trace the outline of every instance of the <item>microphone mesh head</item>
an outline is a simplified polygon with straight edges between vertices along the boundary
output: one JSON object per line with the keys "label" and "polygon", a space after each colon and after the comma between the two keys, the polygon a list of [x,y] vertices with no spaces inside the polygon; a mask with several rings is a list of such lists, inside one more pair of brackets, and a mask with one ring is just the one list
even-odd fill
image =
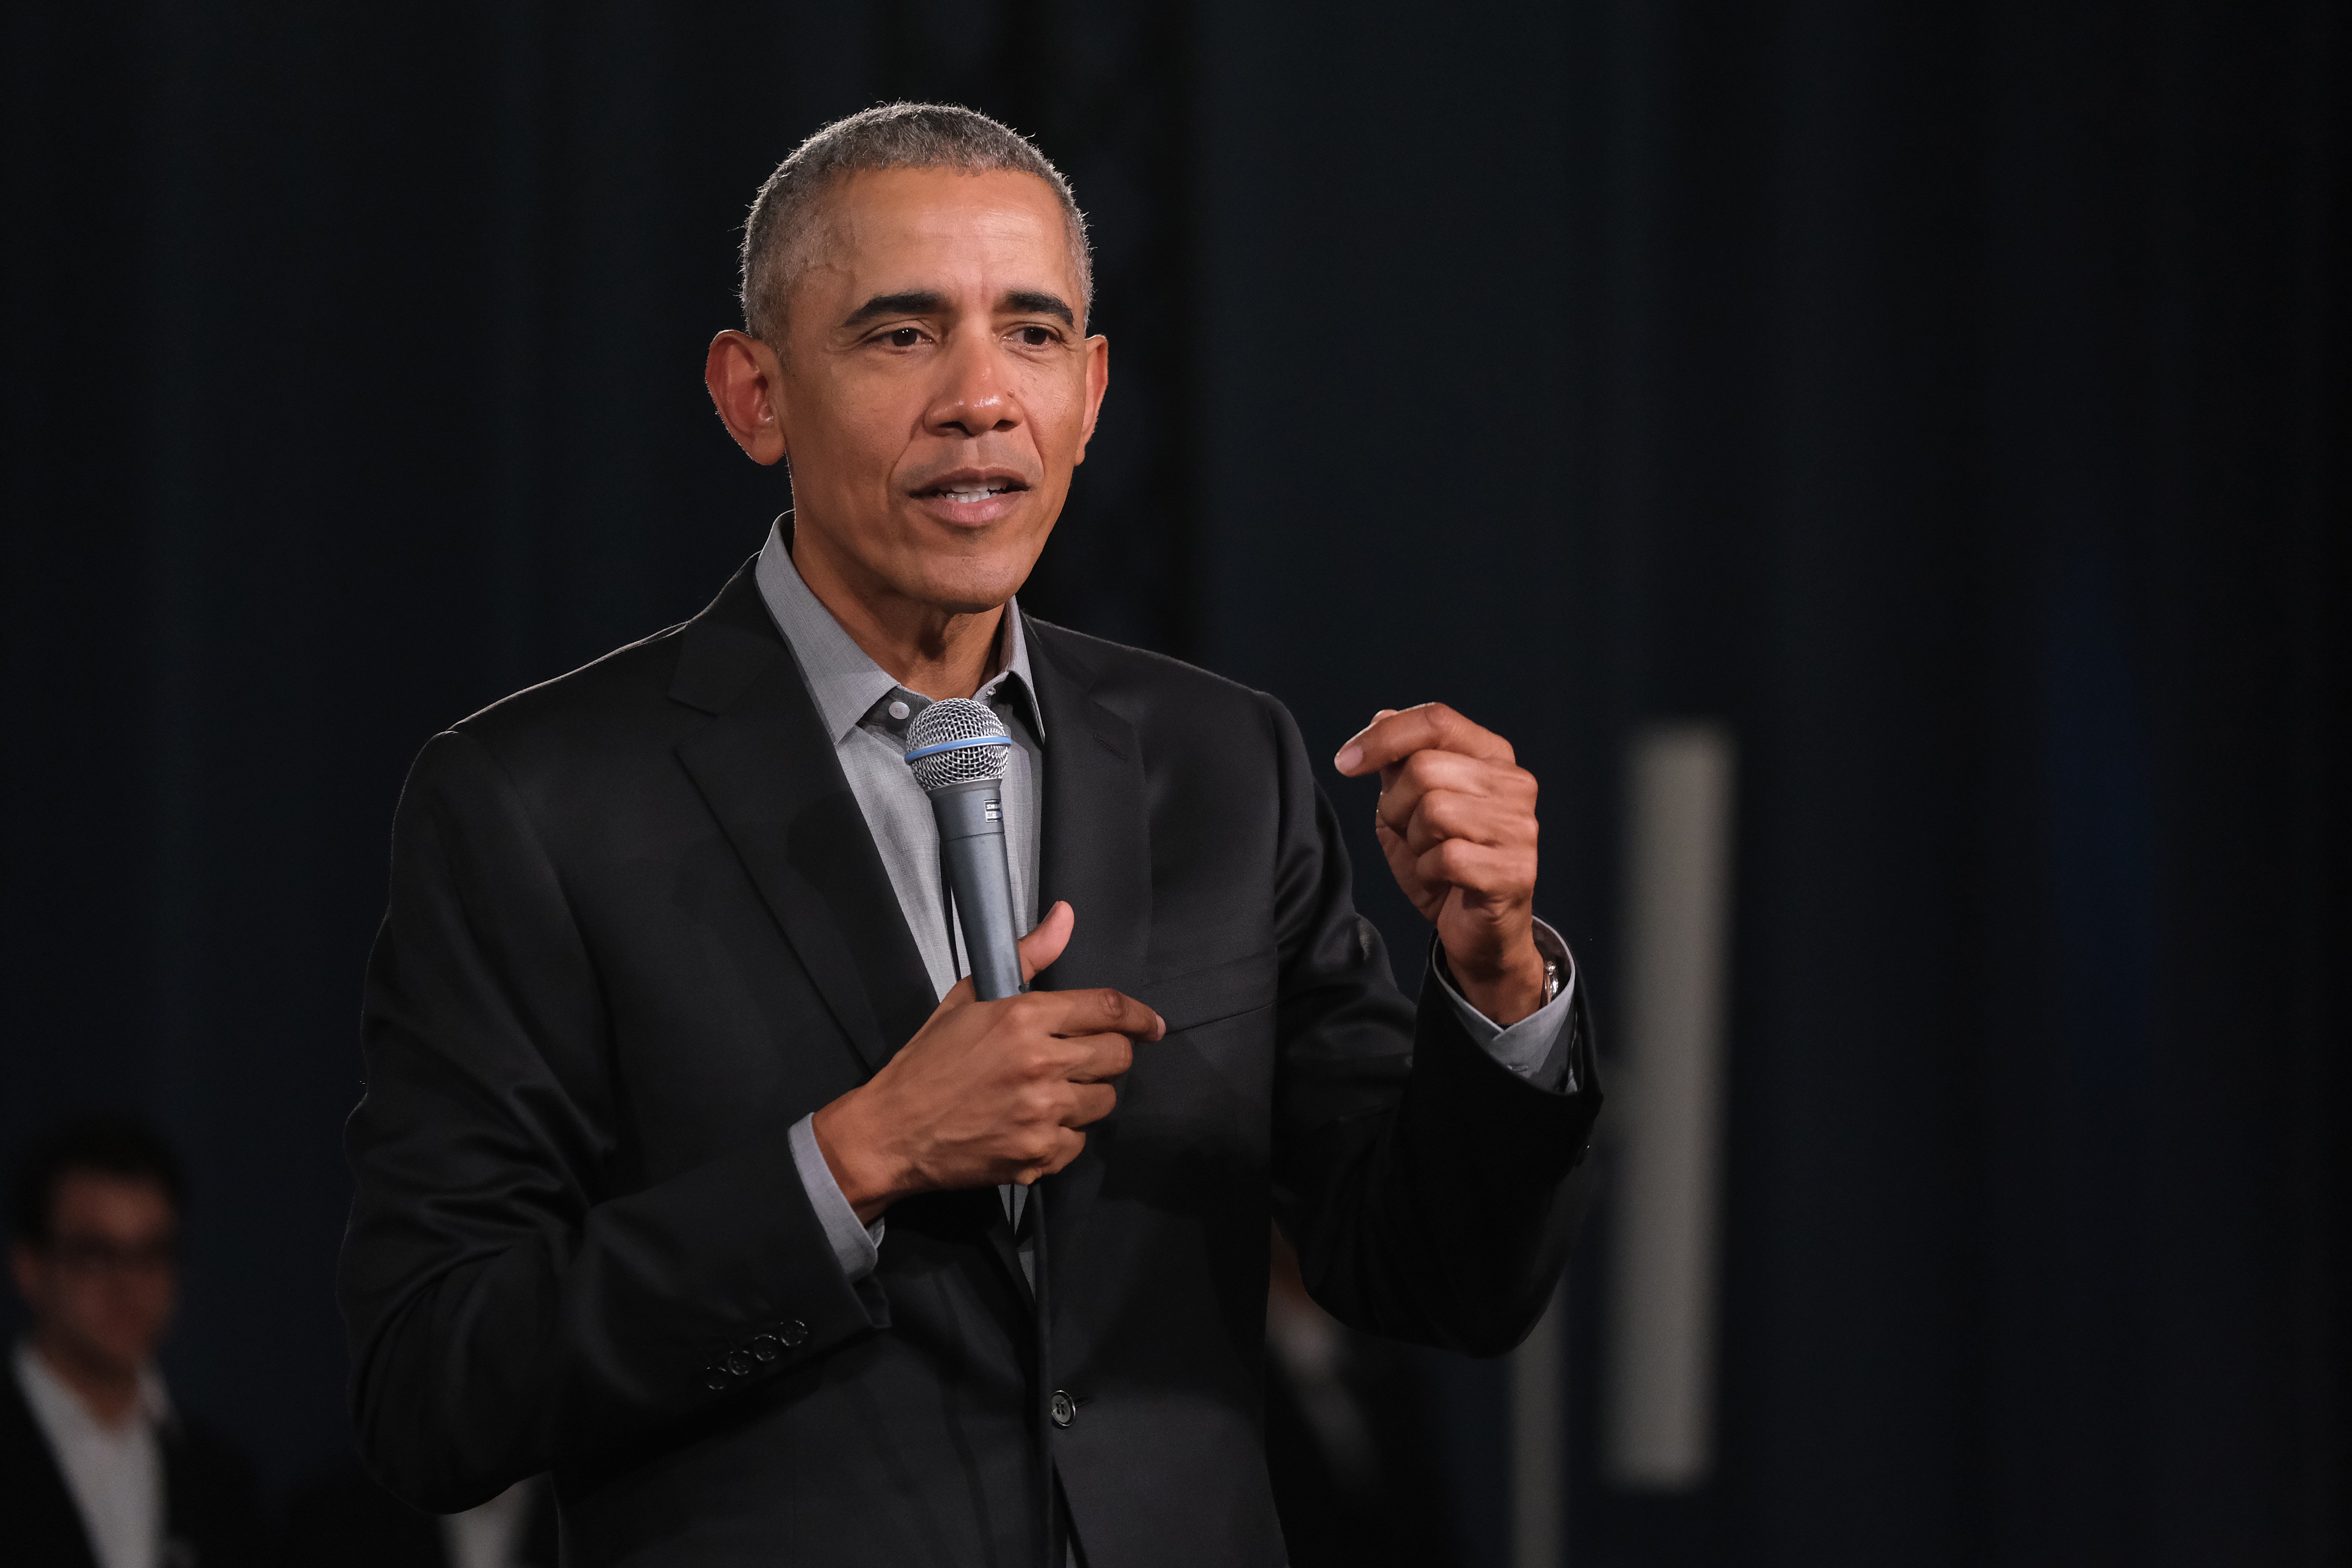
{"label": "microphone mesh head", "polygon": [[[969,699],[948,699],[930,703],[915,717],[907,731],[908,763],[926,792],[964,783],[1001,780],[1008,768],[1011,742],[1004,724],[986,704]],[[953,748],[918,757],[910,754],[940,745]]]}

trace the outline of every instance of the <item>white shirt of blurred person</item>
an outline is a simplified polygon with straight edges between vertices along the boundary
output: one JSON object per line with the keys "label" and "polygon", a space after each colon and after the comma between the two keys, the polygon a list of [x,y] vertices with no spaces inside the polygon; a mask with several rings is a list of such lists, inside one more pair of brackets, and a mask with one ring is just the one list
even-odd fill
{"label": "white shirt of blurred person", "polygon": [[172,1409],[152,1358],[172,1320],[177,1288],[177,1216],[171,1198],[156,1182],[89,1171],[67,1171],[56,1184],[49,1237],[39,1247],[19,1239],[10,1256],[16,1289],[32,1311],[32,1329],[15,1349],[14,1373],[72,1495],[100,1568],[163,1568],[166,1503],[161,1430]]}

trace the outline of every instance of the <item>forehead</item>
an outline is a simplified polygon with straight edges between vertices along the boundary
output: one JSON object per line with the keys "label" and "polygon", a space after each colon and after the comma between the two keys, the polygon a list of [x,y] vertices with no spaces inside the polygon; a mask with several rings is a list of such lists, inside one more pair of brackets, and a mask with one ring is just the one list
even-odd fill
{"label": "forehead", "polygon": [[159,1183],[144,1178],[128,1177],[97,1170],[69,1168],[58,1177],[53,1194],[52,1228],[113,1235],[143,1234],[173,1223],[172,1201]]}
{"label": "forehead", "polygon": [[1076,301],[1077,282],[1069,229],[1056,193],[1041,177],[1017,171],[971,172],[948,169],[895,169],[851,174],[826,195],[824,227],[826,240],[814,259],[807,281],[862,298],[914,288],[945,291],[966,286],[994,292],[1017,288],[1046,289]]}

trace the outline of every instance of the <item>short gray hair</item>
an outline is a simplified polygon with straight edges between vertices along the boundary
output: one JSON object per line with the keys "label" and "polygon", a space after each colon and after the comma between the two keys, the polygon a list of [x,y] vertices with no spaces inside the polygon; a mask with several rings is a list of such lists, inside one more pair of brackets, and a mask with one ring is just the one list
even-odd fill
{"label": "short gray hair", "polygon": [[903,168],[1024,172],[1044,180],[1055,193],[1064,212],[1079,284],[1081,320],[1092,300],[1091,257],[1086,221],[1064,176],[1027,138],[986,115],[961,106],[902,102],[877,106],[833,122],[806,138],[764,182],[751,209],[740,247],[740,293],[747,331],[780,351],[790,289],[812,263],[818,244],[822,197],[835,182],[856,174]]}

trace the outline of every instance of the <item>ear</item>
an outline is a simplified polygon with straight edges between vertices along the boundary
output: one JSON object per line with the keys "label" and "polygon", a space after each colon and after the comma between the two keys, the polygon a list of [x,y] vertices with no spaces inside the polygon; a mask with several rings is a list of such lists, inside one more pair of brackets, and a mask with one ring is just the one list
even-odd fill
{"label": "ear", "polygon": [[1086,340],[1088,354],[1086,374],[1086,411],[1079,447],[1076,462],[1084,463],[1087,446],[1095,431],[1101,404],[1107,393],[1109,371],[1109,346],[1107,336],[1097,334]]}
{"label": "ear", "polygon": [[769,345],[743,332],[730,330],[719,332],[711,342],[706,361],[705,383],[718,413],[732,437],[751,459],[764,466],[774,464],[786,455],[786,442],[781,420],[782,375],[778,358]]}

